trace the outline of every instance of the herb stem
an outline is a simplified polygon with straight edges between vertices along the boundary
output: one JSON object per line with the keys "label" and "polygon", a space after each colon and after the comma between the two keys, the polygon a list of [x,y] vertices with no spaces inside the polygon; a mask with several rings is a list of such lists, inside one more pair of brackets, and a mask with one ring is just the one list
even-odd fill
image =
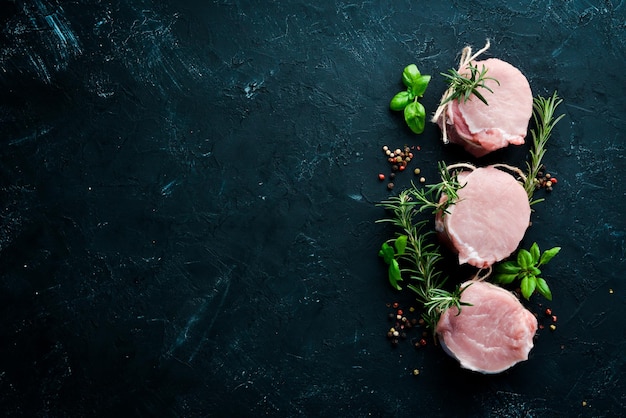
{"label": "herb stem", "polygon": [[527,164],[528,174],[524,183],[524,187],[532,204],[538,201],[531,201],[536,187],[537,177],[542,165],[542,159],[546,152],[546,144],[555,125],[560,121],[564,114],[555,118],[554,114],[557,108],[563,101],[555,91],[551,97],[545,98],[541,96],[537,96],[533,101],[533,115],[535,128],[530,130],[533,142],[530,152],[530,160]]}
{"label": "herb stem", "polygon": [[434,212],[446,210],[438,200],[442,193],[448,194],[447,204],[453,204],[459,187],[455,176],[451,176],[443,162],[440,166],[443,182],[436,185],[427,186],[427,190],[419,189],[414,185],[410,188],[404,190],[396,197],[391,197],[378,205],[393,212],[393,217],[376,221],[379,222],[389,222],[400,229],[399,236],[406,236],[406,250],[399,256],[405,267],[401,269],[401,273],[408,273],[412,282],[407,287],[416,293],[418,302],[424,306],[425,311],[422,315],[427,325],[434,331],[438,320],[441,313],[452,306],[457,306],[459,311],[464,304],[460,300],[461,291],[458,287],[452,292],[443,289],[447,279],[437,267],[438,262],[443,258],[438,246],[428,241],[433,231],[423,232],[424,226],[430,222],[428,220],[414,221],[414,216],[428,208],[434,208]]}

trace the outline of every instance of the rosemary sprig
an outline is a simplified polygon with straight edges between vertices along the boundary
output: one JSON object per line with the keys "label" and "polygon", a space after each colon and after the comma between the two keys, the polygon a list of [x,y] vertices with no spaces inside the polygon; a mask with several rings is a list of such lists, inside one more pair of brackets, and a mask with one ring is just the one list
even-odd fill
{"label": "rosemary sprig", "polygon": [[[425,311],[422,315],[427,325],[434,331],[437,322],[441,313],[452,306],[456,306],[460,310],[462,305],[467,305],[460,300],[462,290],[458,286],[453,292],[443,289],[447,279],[437,267],[438,262],[442,259],[439,247],[428,240],[434,231],[423,232],[424,226],[430,221],[426,220],[415,222],[414,217],[428,207],[438,208],[439,203],[431,198],[438,198],[437,190],[446,190],[450,193],[456,195],[456,190],[445,180],[441,183],[430,187],[426,191],[417,189],[414,185],[387,200],[383,201],[378,205],[392,212],[393,217],[378,220],[377,223],[388,222],[401,229],[397,237],[383,243],[379,255],[384,258],[389,266],[388,274],[390,282],[395,289],[402,290],[398,283],[403,280],[403,276],[408,274],[411,283],[406,286],[417,295],[417,300],[424,306]],[[439,167],[445,168],[443,164]]]}
{"label": "rosemary sprig", "polygon": [[488,106],[488,102],[480,92],[478,88],[483,88],[492,93],[492,89],[486,85],[486,80],[491,80],[500,85],[499,81],[495,78],[486,76],[488,69],[483,65],[480,71],[477,66],[470,63],[466,67],[470,72],[469,76],[466,76],[453,69],[448,70],[448,73],[439,73],[445,77],[448,84],[450,93],[440,105],[443,105],[449,101],[456,100],[465,102],[470,98],[472,94]]}
{"label": "rosemary sprig", "polygon": [[[464,187],[458,182],[456,172],[450,172],[444,162],[439,162],[438,166],[441,178],[441,182],[434,184],[426,185],[424,189],[419,189],[414,186],[408,190],[412,197],[422,204],[419,209],[420,212],[432,207],[432,213],[437,213],[441,211],[444,215],[448,212],[448,207],[458,201],[458,190]],[[440,197],[444,195],[448,198],[440,202]]]}
{"label": "rosemary sprig", "polygon": [[527,162],[527,167],[528,173],[524,185],[524,187],[532,204],[539,202],[544,199],[532,200],[533,195],[536,188],[537,177],[542,165],[541,161],[546,151],[546,144],[554,127],[564,115],[564,113],[555,118],[554,113],[563,100],[554,92],[552,96],[548,98],[537,96],[533,101],[533,116],[535,125],[535,129],[531,129],[531,134],[533,142],[530,152],[530,162]]}

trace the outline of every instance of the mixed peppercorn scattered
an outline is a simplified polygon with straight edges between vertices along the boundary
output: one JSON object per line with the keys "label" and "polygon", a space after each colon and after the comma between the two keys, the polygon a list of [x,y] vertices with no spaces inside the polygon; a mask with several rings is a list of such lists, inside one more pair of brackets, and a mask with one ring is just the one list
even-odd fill
{"label": "mixed peppercorn scattered", "polygon": [[540,189],[545,188],[546,191],[551,192],[554,186],[558,183],[558,179],[549,173],[545,171],[545,166],[542,166],[542,169],[538,172],[535,184],[536,189]]}
{"label": "mixed peppercorn scattered", "polygon": [[388,314],[388,320],[394,324],[387,330],[387,338],[395,348],[401,341],[409,339],[409,333],[415,334],[410,339],[411,343],[416,349],[427,345],[426,337],[430,334],[426,331],[424,320],[417,315],[414,307],[409,307],[408,311],[401,308],[398,302],[394,302],[386,305],[392,310]]}
{"label": "mixed peppercorn scattered", "polygon": [[550,322],[549,323],[548,328],[552,331],[556,331],[556,323],[558,318],[557,317],[553,312],[551,308],[547,307],[549,308],[545,308],[544,313],[545,319],[544,321],[540,321],[539,325],[539,329],[544,329],[546,325],[546,321]]}
{"label": "mixed peppercorn scattered", "polygon": [[[414,155],[413,151],[420,150],[419,146],[410,147],[406,145],[402,148],[398,148],[394,150],[390,149],[386,144],[382,149],[391,168],[391,173],[387,176],[379,172],[378,177],[380,181],[384,181],[388,178],[390,180],[387,184],[387,188],[391,191],[394,187],[394,180],[396,176],[396,173],[405,171],[409,163],[414,159]],[[419,175],[421,171],[418,167],[414,171],[414,175]],[[421,177],[420,182],[424,183],[426,178]]]}

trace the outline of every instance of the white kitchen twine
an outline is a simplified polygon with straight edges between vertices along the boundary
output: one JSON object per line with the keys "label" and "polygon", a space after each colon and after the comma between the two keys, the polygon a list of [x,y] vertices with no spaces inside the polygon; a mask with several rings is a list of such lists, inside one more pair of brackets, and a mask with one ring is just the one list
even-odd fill
{"label": "white kitchen twine", "polygon": [[[437,123],[439,117],[442,117],[442,140],[444,144],[448,144],[449,142],[447,135],[446,124],[446,111],[450,101],[444,103],[449,96],[453,94],[453,90],[450,86],[444,93],[441,99],[440,104],[431,120],[432,122]],[[471,46],[466,46],[462,51],[461,59],[460,59],[458,72],[460,72],[467,67],[470,62],[474,60],[480,55],[489,49],[490,45],[489,39],[487,39],[484,47],[472,55],[472,51]]]}

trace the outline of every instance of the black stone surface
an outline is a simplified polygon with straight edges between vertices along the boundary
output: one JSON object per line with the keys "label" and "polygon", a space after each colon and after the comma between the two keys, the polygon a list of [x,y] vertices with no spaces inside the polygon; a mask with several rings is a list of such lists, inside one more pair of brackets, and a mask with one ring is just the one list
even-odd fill
{"label": "black stone surface", "polygon": [[[624,140],[626,36],[626,4],[618,0],[412,2],[196,1],[14,0],[0,5],[0,408],[5,416],[342,416],[611,417],[626,411],[624,293],[626,202]],[[476,161],[457,148],[443,145],[433,123],[418,137],[405,128],[401,116],[388,110],[388,100],[401,89],[400,70],[410,62],[434,77],[422,101],[431,114],[446,86],[439,73],[456,66],[461,49],[468,44],[480,49],[488,37],[493,44],[486,54],[512,62],[528,77],[534,93],[546,96],[556,90],[565,101],[559,110],[566,115],[555,130],[544,162],[560,182],[544,202],[536,206],[524,245],[562,246],[562,251],[544,271],[555,298],[549,305],[558,318],[556,331],[540,330],[530,359],[497,376],[485,376],[463,370],[432,343],[416,351],[411,343],[419,331],[393,349],[386,337],[390,302],[411,306],[413,296],[391,290],[376,250],[393,232],[375,221],[385,215],[375,204],[390,194],[376,176],[389,171],[380,146],[420,146],[411,167],[420,167],[428,181],[435,180],[437,161],[504,162],[523,166],[528,146],[506,149]],[[398,175],[394,193],[410,184],[412,173]],[[538,297],[529,306],[538,312],[546,306]]]}

